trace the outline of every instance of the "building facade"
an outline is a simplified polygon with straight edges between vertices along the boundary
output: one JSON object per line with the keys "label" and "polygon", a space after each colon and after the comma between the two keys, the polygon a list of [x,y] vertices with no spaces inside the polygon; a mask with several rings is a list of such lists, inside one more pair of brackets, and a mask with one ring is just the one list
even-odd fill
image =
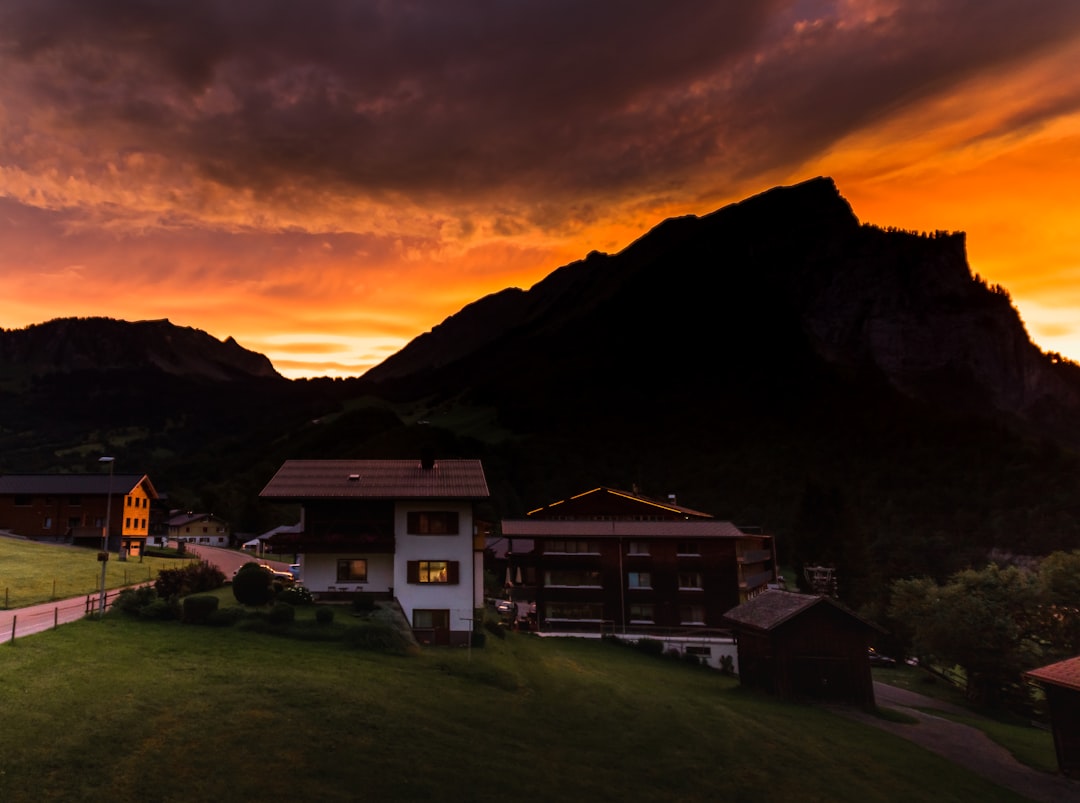
{"label": "building facade", "polygon": [[230,543],[230,530],[227,522],[212,514],[188,512],[171,516],[167,522],[167,535],[168,539],[180,542],[222,547],[228,547]]}
{"label": "building facade", "polygon": [[[598,488],[529,512],[528,518],[502,520],[501,536],[507,541],[507,576],[513,598],[535,602],[537,632],[649,636],[669,641],[674,649],[701,648],[712,639],[731,643],[723,613],[766,589],[777,578],[772,536],[749,531],[677,504],[673,498],[663,501],[609,488]],[[719,653],[709,655],[713,664]]]}
{"label": "building facade", "polygon": [[285,463],[260,494],[262,499],[301,503],[300,531],[279,533],[266,541],[271,552],[296,556],[305,585],[320,599],[348,599],[363,596],[396,600],[420,642],[435,644],[468,644],[477,607],[482,607],[483,541],[476,534],[475,504],[490,495],[479,460],[293,460]]}
{"label": "building facade", "polygon": [[[148,534],[151,502],[159,496],[146,474],[88,475],[0,475],[0,528],[25,537],[99,548],[104,545],[124,556],[142,554]],[[110,520],[107,529],[105,523],[107,514]]]}

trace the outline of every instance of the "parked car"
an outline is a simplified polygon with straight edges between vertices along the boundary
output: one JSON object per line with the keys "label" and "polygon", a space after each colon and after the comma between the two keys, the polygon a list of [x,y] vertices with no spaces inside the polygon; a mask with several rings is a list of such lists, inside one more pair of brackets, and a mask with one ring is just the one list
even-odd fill
{"label": "parked car", "polygon": [[891,667],[896,665],[895,659],[881,654],[871,647],[868,652],[870,664],[873,666],[880,666]]}
{"label": "parked car", "polygon": [[517,617],[517,607],[516,603],[510,600],[501,600],[496,602],[495,609],[500,615]]}

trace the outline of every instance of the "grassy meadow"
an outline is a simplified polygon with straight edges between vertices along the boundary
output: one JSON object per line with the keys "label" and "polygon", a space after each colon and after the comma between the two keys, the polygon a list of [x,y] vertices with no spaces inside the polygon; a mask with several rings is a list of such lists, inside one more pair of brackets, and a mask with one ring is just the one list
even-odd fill
{"label": "grassy meadow", "polygon": [[[21,539],[0,537],[0,608],[15,608],[80,596],[101,589],[101,564],[97,559],[98,549],[38,543]],[[175,559],[147,557],[142,560],[136,557],[121,562],[114,552],[106,564],[106,586],[111,589],[156,579],[161,568],[174,568],[182,564]]]}
{"label": "grassy meadow", "polygon": [[[51,801],[243,801],[284,798],[326,801],[668,801],[894,801],[1015,801],[1021,799],[902,739],[812,706],[790,705],[747,691],[718,673],[605,642],[512,634],[475,649],[427,649],[403,656],[361,651],[336,642],[298,640],[240,628],[147,621],[114,612],[101,620],[86,619],[0,648],[0,799],[8,803]],[[334,624],[347,620],[349,608],[339,608]]]}

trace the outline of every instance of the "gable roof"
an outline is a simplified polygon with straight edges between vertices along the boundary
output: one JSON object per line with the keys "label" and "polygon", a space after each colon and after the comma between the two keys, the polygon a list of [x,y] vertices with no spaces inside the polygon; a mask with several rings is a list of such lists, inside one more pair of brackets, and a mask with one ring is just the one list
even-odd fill
{"label": "gable roof", "polygon": [[762,631],[773,630],[804,612],[818,605],[831,605],[870,629],[881,631],[880,627],[862,618],[833,598],[823,595],[813,595],[770,589],[737,606],[726,613],[724,618],[736,625],[740,625]]}
{"label": "gable roof", "polygon": [[261,498],[282,500],[331,499],[482,499],[490,495],[480,460],[471,459],[449,459],[435,461],[431,468],[424,468],[420,460],[399,459],[391,460],[287,460],[260,494]]}
{"label": "gable roof", "polygon": [[0,495],[30,494],[47,495],[91,495],[125,494],[129,493],[141,485],[150,498],[157,499],[159,495],[146,474],[103,474],[46,474],[0,475]]}
{"label": "gable roof", "polygon": [[705,519],[713,518],[709,514],[676,504],[672,498],[667,501],[656,500],[633,491],[624,491],[604,486],[600,486],[590,490],[527,512],[528,517],[537,514],[556,512],[556,508],[565,505],[572,507],[583,500],[598,496],[613,496],[625,502],[635,503],[643,508],[653,508],[659,513],[674,516],[681,516],[686,518]]}
{"label": "gable roof", "polygon": [[210,513],[192,513],[188,513],[178,514],[169,518],[166,525],[172,527],[177,527],[205,520],[226,523],[222,518]]}
{"label": "gable roof", "polygon": [[583,537],[671,538],[726,537],[737,537],[747,535],[735,525],[729,522],[714,520],[670,520],[644,521],[613,519],[607,520],[526,519],[514,519],[501,521],[502,536],[529,538],[554,537],[558,538]]}
{"label": "gable roof", "polygon": [[1080,656],[1051,664],[1025,673],[1029,677],[1042,683],[1066,688],[1080,692]]}

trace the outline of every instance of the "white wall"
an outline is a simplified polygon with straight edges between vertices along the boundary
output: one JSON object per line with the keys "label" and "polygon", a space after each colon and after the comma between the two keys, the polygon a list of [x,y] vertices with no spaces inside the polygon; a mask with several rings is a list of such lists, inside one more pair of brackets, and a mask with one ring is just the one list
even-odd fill
{"label": "white wall", "polygon": [[[394,568],[394,592],[411,624],[414,609],[449,609],[451,631],[471,631],[476,601],[476,581],[473,545],[473,527],[472,506],[469,502],[435,501],[429,502],[398,502],[395,507],[396,558]],[[455,535],[408,535],[407,530],[407,513],[412,511],[457,511],[459,516],[459,533]],[[417,560],[438,560],[457,561],[459,566],[459,583],[455,585],[407,583],[407,562]]]}
{"label": "white wall", "polygon": [[[305,554],[301,556],[301,576],[305,587],[315,593],[328,591],[332,585],[337,590],[364,592],[388,592],[394,585],[394,555],[390,554],[335,553],[336,554]],[[337,563],[338,559],[367,559],[367,582],[343,584],[337,582]]]}

